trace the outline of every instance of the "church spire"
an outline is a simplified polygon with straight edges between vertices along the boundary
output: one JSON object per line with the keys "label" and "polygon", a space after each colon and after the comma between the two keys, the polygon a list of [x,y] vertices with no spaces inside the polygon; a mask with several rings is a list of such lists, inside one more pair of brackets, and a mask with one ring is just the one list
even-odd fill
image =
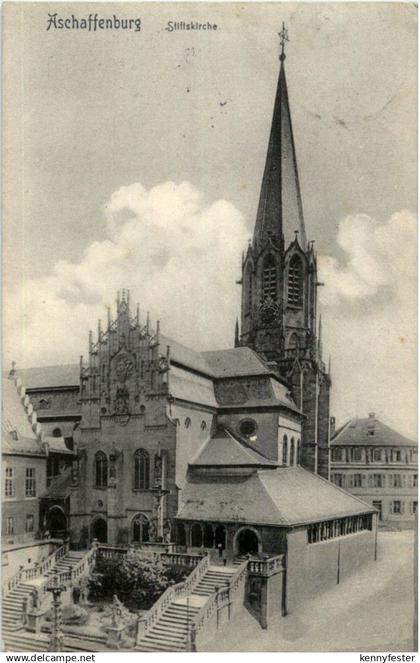
{"label": "church spire", "polygon": [[279,34],[281,47],[280,62],[280,70],[276,94],[267,154],[262,183],[254,235],[254,247],[262,249],[269,236],[279,249],[288,247],[295,237],[294,231],[298,231],[297,239],[301,247],[306,250],[306,237],[296,156],[288,97],[285,69],[285,43],[289,40],[287,31],[283,22],[282,30]]}

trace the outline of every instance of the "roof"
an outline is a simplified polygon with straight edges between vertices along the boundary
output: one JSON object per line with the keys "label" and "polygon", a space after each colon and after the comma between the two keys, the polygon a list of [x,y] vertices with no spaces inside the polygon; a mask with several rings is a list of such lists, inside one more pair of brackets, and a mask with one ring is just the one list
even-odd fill
{"label": "roof", "polygon": [[271,375],[272,371],[267,366],[262,358],[253,350],[247,347],[236,348],[217,351],[211,351],[203,352],[202,354],[211,369],[215,378],[261,375]]}
{"label": "roof", "polygon": [[[416,442],[407,438],[378,420],[373,416],[365,418],[357,418],[350,420],[339,429],[331,440],[331,445],[350,446],[394,446],[416,446]],[[375,434],[370,434],[372,430]]]}
{"label": "roof", "polygon": [[159,341],[160,345],[164,347],[168,345],[170,346],[170,356],[171,362],[175,362],[199,372],[203,373],[206,375],[212,375],[211,369],[207,363],[203,353],[199,353],[188,347],[163,334],[160,334]]}
{"label": "roof", "polygon": [[[3,378],[2,383],[2,452],[8,454],[19,454],[46,455],[41,441],[36,432],[39,428],[39,424],[33,423],[36,419],[36,415],[32,415],[32,406],[28,397],[24,395],[21,397],[22,390],[18,392],[18,386],[13,378]],[[35,426],[36,430],[32,427]]]}
{"label": "roof", "polygon": [[40,495],[41,498],[58,499],[65,499],[70,495],[72,478],[71,468],[66,468],[61,474],[53,478],[50,483],[46,491]]}
{"label": "roof", "polygon": [[347,493],[326,480],[301,468],[260,469],[248,477],[214,477],[201,481],[196,478],[187,481],[182,493],[182,503],[177,518],[191,520],[255,523],[276,526],[288,526],[301,525],[336,518],[375,512],[374,508],[356,497]]}
{"label": "roof", "polygon": [[75,452],[66,445],[64,437],[44,437],[44,442],[48,443],[49,452],[56,453],[64,454],[75,455]]}
{"label": "roof", "polygon": [[176,398],[190,402],[197,403],[217,408],[217,402],[215,398],[213,380],[196,374],[176,366],[172,366],[169,379],[169,393]]}
{"label": "roof", "polygon": [[261,249],[267,239],[271,235],[276,243],[281,246],[281,235],[284,235],[284,243],[286,247],[295,239],[295,231],[299,231],[297,239],[303,249],[306,250],[306,239],[301,196],[288,96],[284,64],[283,60],[281,64],[274,106],[273,116],[257,214],[253,240],[254,248]]}
{"label": "roof", "polygon": [[256,466],[277,466],[277,463],[266,458],[230,432],[226,428],[222,428],[217,431],[216,435],[208,440],[200,450],[190,465],[195,466]]}
{"label": "roof", "polygon": [[64,365],[58,365],[20,369],[16,371],[27,389],[42,388],[67,387],[79,387],[80,368],[80,364],[66,364]]}

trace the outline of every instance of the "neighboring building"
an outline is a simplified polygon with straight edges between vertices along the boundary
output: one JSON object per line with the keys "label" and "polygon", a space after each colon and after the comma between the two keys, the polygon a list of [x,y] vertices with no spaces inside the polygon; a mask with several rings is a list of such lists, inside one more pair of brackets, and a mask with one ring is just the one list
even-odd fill
{"label": "neighboring building", "polygon": [[418,450],[415,442],[406,438],[376,419],[375,414],[370,413],[368,418],[350,420],[333,435],[331,441],[331,480],[338,486],[372,504],[379,512],[379,525],[398,528],[415,526],[418,506]]}
{"label": "neighboring building", "polygon": [[329,479],[329,407],[331,378],[322,359],[321,324],[317,317],[317,290],[318,286],[317,261],[313,241],[307,242],[293,133],[284,65],[285,56],[282,51],[280,72],[275,101],[273,117],[253,239],[249,246],[242,264],[242,300],[240,333],[237,325],[234,345],[251,347],[279,368],[280,374],[290,385],[295,402],[305,415],[302,425],[302,464],[308,469]]}
{"label": "neighboring building", "polygon": [[39,515],[39,496],[46,487],[47,454],[42,438],[41,429],[31,402],[20,382],[16,381],[13,374],[2,380],[2,390],[3,408],[2,415],[2,461],[3,483],[2,508],[2,545],[7,546],[34,541],[39,535],[40,526]]}

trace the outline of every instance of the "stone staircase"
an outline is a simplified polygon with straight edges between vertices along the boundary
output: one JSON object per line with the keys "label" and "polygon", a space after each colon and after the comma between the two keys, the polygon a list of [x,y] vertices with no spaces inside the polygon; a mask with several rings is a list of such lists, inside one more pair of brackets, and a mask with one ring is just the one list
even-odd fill
{"label": "stone staircase", "polygon": [[[22,623],[23,609],[23,603],[25,599],[30,599],[32,593],[36,585],[34,580],[28,579],[21,582],[14,587],[2,600],[2,627],[3,631],[13,631],[20,627]],[[62,557],[61,557],[43,574],[37,578],[39,583],[39,578],[47,578],[62,572],[69,572],[78,565],[86,553],[78,551],[69,551]]]}
{"label": "stone staircase", "polygon": [[194,618],[205,604],[210,596],[215,594],[217,590],[227,586],[235,573],[237,568],[227,567],[209,566],[204,574],[192,588],[188,596],[173,600],[162,612],[156,622],[137,642],[136,651],[149,652],[185,652],[187,648],[187,640],[191,624]]}
{"label": "stone staircase", "polygon": [[[3,634],[4,650],[14,652],[48,652],[50,649],[50,635],[42,634],[35,634],[22,630],[12,632],[6,631]],[[68,652],[109,652],[110,649],[98,639],[81,637],[73,637],[65,636],[63,640],[63,651]]]}

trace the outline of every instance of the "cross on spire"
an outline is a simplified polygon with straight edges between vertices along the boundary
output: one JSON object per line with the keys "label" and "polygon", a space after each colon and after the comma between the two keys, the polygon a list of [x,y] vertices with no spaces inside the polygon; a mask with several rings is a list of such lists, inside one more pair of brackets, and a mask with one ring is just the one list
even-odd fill
{"label": "cross on spire", "polygon": [[277,34],[280,38],[281,51],[280,58],[281,61],[284,61],[286,57],[284,51],[285,47],[285,43],[289,41],[288,31],[286,27],[284,21],[282,24],[282,30]]}

